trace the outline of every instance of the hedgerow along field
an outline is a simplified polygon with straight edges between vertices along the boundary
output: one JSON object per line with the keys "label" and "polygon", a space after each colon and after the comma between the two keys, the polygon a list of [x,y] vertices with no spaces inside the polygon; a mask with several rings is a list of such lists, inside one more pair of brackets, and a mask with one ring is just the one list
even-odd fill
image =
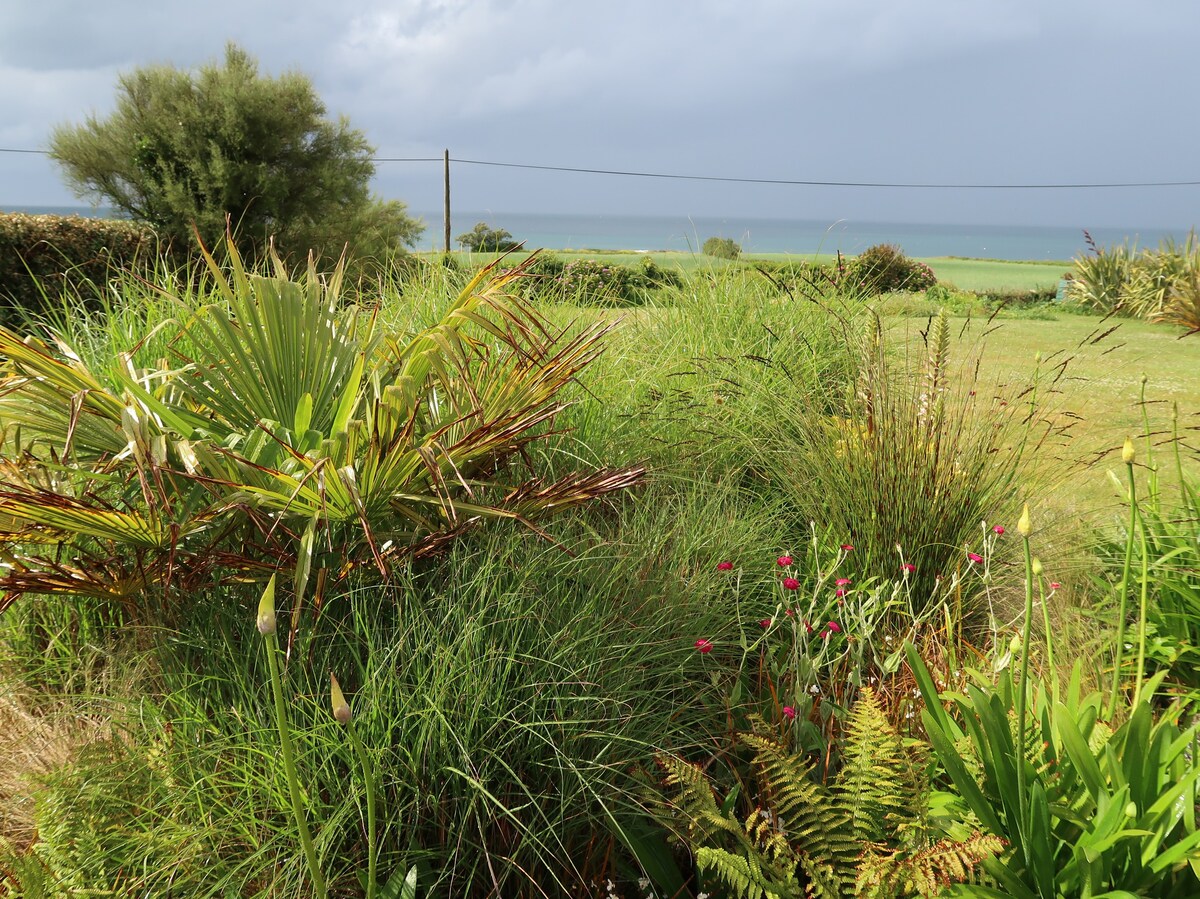
{"label": "hedgerow along field", "polygon": [[[201,279],[124,280],[106,311],[79,310],[4,338],[4,576],[3,877],[13,896],[96,891],[197,896],[935,895],[952,880],[965,895],[1194,895],[1197,846],[1192,716],[1196,585],[1194,387],[1182,377],[1195,346],[1162,326],[1122,324],[1048,308],[1013,316],[970,302],[967,316],[910,314],[921,301],[782,287],[750,266],[698,267],[630,309],[599,308],[589,292],[546,300],[505,274],[420,264],[347,307],[328,273],[239,275],[228,257]],[[1126,502],[1080,503],[1066,481]],[[1180,432],[1159,399],[1178,389]]]}

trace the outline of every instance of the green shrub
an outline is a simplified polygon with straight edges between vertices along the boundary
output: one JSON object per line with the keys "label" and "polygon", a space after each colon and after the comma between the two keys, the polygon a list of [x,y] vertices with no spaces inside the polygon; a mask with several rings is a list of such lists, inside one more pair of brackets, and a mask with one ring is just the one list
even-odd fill
{"label": "green shrub", "polygon": [[867,249],[852,261],[847,277],[849,284],[868,294],[876,294],[900,291],[924,291],[938,282],[931,268],[924,263],[909,259],[898,246],[889,244],[878,244]]}
{"label": "green shrub", "polygon": [[718,237],[710,237],[703,242],[702,249],[702,254],[718,258],[736,260],[741,254],[741,247],[733,239]]}
{"label": "green shrub", "polygon": [[157,251],[156,235],[148,226],[126,221],[87,218],[79,216],[34,215],[8,213],[0,215],[0,323],[11,323],[26,315],[39,315],[56,305],[64,294],[98,298],[112,275],[119,270],[153,266]]}

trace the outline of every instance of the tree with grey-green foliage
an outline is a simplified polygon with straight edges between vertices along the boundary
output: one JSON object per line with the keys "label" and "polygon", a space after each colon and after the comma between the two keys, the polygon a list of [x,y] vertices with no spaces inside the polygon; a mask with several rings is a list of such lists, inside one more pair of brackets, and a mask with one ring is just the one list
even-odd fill
{"label": "tree with grey-green foliage", "polygon": [[283,254],[296,257],[311,251],[335,259],[348,245],[351,256],[384,256],[415,244],[423,228],[398,201],[385,201],[371,195],[368,184],[374,173],[373,146],[344,117],[331,121],[309,78],[293,71],[274,78],[260,74],[255,59],[231,42],[222,63],[209,63],[192,72],[164,65],[142,67],[119,77],[115,111],[105,119],[89,116],[83,124],[59,126],[51,134],[50,155],[61,167],[69,186],[80,198],[102,202],[133,218],[150,223],[178,252],[193,245],[193,224],[206,245],[215,245],[225,232],[227,215],[242,255],[261,258],[270,238]]}
{"label": "tree with grey-green foliage", "polygon": [[512,233],[504,229],[493,228],[484,222],[478,222],[472,230],[456,237],[456,241],[467,250],[474,252],[507,252],[521,248],[521,242],[513,239]]}

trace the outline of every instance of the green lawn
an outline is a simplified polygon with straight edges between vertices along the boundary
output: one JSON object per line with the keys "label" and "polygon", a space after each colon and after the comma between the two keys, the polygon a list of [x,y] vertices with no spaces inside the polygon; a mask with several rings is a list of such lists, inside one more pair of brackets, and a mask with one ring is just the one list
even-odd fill
{"label": "green lawn", "polygon": [[932,267],[940,282],[952,284],[960,289],[974,291],[1001,290],[1023,290],[1056,286],[1063,274],[1071,269],[1072,262],[1014,262],[998,260],[982,260],[944,257],[921,259]]}
{"label": "green lawn", "polygon": [[[1180,329],[1130,319],[1107,319],[1055,310],[1043,319],[1026,318],[961,320],[955,331],[961,330],[980,361],[981,381],[1002,383],[1029,381],[1040,364],[1045,389],[1053,391],[1056,423],[1069,426],[1070,439],[1058,455],[1053,502],[1062,510],[1080,514],[1103,513],[1117,497],[1107,471],[1120,472],[1120,450],[1126,436],[1143,435],[1147,418],[1166,481],[1174,465],[1164,443],[1171,438],[1173,409],[1178,408],[1180,432],[1185,435],[1185,445],[1197,446],[1196,429],[1200,427],[1200,379],[1195,376],[1200,356],[1200,342],[1195,338],[1179,339]],[[919,340],[924,318],[896,318],[892,326],[914,342]],[[1200,450],[1185,450],[1185,468],[1200,477]],[[1138,440],[1139,465],[1147,462],[1146,441]],[[1146,405],[1140,403],[1144,375]]]}

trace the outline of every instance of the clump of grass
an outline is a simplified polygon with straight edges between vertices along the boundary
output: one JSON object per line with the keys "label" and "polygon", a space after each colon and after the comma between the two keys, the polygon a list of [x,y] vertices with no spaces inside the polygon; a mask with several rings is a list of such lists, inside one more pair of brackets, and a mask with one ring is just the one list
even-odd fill
{"label": "clump of grass", "polygon": [[855,342],[860,361],[857,379],[833,414],[804,407],[784,394],[770,435],[752,449],[763,457],[770,482],[793,499],[797,516],[823,523],[856,547],[856,562],[862,574],[896,580],[909,565],[914,607],[920,612],[927,603],[954,602],[957,619],[982,624],[989,620],[990,610],[971,601],[983,582],[963,577],[995,536],[992,526],[1011,524],[1019,494],[1033,490],[1030,462],[1055,429],[1041,414],[1052,377],[1036,374],[1028,384],[1009,388],[983,383],[969,363],[965,374],[953,366],[949,320],[944,312],[931,319],[925,338],[925,357],[916,362],[895,351],[878,319]]}

